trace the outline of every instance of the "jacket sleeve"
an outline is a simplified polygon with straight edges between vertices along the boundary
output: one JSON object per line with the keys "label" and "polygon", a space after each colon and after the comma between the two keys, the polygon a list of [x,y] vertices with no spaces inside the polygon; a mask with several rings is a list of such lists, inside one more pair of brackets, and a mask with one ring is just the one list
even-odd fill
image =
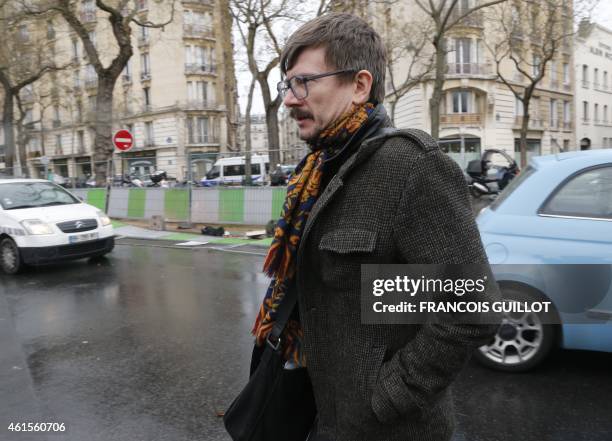
{"label": "jacket sleeve", "polygon": [[[440,150],[436,149],[422,154],[409,172],[394,223],[394,239],[402,263],[423,264],[482,264],[490,272],[487,259],[473,215],[463,174],[457,164]],[[398,417],[431,408],[468,361],[474,349],[490,341],[497,328],[495,324],[482,324],[472,325],[428,322],[422,326],[414,339],[381,366],[371,400],[372,409],[381,423],[389,422]],[[469,298],[476,301],[495,301],[499,299],[499,292],[496,286],[479,297]],[[502,317],[495,315],[486,323],[494,323]]]}

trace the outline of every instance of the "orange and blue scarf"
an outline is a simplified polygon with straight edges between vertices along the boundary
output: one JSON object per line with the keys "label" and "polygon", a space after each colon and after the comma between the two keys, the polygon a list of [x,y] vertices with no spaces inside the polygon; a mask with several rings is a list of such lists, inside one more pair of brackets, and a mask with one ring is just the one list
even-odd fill
{"label": "orange and blue scarf", "polygon": [[[277,312],[287,290],[293,282],[295,277],[297,253],[307,219],[319,195],[325,170],[325,161],[335,156],[358,130],[363,127],[375,108],[372,103],[359,106],[354,105],[351,109],[321,133],[317,140],[310,146],[312,150],[301,161],[289,181],[281,216],[276,226],[273,240],[264,263],[264,272],[272,279],[260,308],[252,331],[256,338],[256,344],[261,347],[274,326]],[[299,366],[306,366],[306,360],[302,349],[303,331],[299,322],[295,320],[289,320],[282,335],[283,355],[286,360],[292,360]]]}

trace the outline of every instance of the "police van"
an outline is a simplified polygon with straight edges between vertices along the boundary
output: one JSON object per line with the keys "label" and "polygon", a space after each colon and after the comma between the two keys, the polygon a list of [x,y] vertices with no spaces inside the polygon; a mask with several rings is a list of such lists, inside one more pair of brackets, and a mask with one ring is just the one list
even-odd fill
{"label": "police van", "polygon": [[37,265],[105,255],[114,249],[114,234],[110,219],[100,210],[83,202],[67,190],[49,181],[38,179],[0,179],[0,269],[6,274],[14,274],[20,271],[24,265]]}
{"label": "police van", "polygon": [[[201,181],[201,185],[207,187],[219,185],[240,185],[244,183],[245,177],[245,155],[238,157],[234,157],[222,158],[216,161],[213,167],[208,171],[206,175]],[[269,171],[269,160],[268,155],[251,155],[251,179],[253,184],[264,184]]]}

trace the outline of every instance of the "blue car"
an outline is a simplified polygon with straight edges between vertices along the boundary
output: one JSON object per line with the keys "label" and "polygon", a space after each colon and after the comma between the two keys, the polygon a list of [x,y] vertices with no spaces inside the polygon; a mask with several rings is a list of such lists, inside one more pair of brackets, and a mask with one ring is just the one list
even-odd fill
{"label": "blue car", "polygon": [[585,350],[612,352],[612,149],[572,152],[533,158],[527,168],[486,208],[478,216],[477,221],[486,251],[504,298],[510,301],[549,301],[553,304],[549,313],[506,314],[494,340],[476,352],[476,358],[486,366],[505,371],[526,371],[537,365],[556,347]]}

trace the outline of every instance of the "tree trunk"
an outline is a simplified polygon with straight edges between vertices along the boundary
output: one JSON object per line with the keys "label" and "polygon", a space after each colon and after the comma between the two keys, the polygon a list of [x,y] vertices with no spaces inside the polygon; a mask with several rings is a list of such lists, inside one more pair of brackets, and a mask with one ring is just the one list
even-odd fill
{"label": "tree trunk", "polygon": [[270,170],[273,170],[280,161],[280,148],[278,124],[278,110],[282,101],[278,95],[275,100],[272,100],[267,78],[260,76],[258,80],[262,94],[265,108],[269,150]]}
{"label": "tree trunk", "polygon": [[15,136],[13,123],[14,113],[14,98],[12,93],[9,88],[8,91],[5,87],[4,92],[3,121],[5,151],[5,165],[11,172],[16,177],[14,166],[15,158]]}
{"label": "tree trunk", "polygon": [[95,165],[96,186],[102,186],[106,185],[108,176],[108,162],[112,157],[113,149],[112,138],[113,92],[115,79],[110,76],[99,76],[96,102],[94,136],[94,149],[93,154]]}
{"label": "tree trunk", "polygon": [[523,169],[527,164],[527,139],[529,119],[529,105],[530,97],[525,96],[523,104],[524,111],[523,112],[523,118],[521,126],[519,146],[520,152],[520,168]]}
{"label": "tree trunk", "polygon": [[431,135],[434,139],[439,140],[440,108],[440,103],[442,99],[443,88],[445,80],[446,68],[446,46],[444,38],[434,41],[435,52],[436,50],[435,63],[435,70],[434,89],[431,97],[429,103],[431,126]]}
{"label": "tree trunk", "polygon": [[23,124],[24,117],[23,114],[17,122],[17,154],[19,158],[19,167],[17,171],[19,177],[29,177],[27,159],[27,136],[25,132],[25,128]]}
{"label": "tree trunk", "polygon": [[[252,79],[249,90],[247,104],[245,114],[245,185],[252,185],[251,166],[251,111],[253,98],[253,94],[255,85],[255,79]],[[264,170],[260,170],[262,177],[265,173],[265,167]]]}

